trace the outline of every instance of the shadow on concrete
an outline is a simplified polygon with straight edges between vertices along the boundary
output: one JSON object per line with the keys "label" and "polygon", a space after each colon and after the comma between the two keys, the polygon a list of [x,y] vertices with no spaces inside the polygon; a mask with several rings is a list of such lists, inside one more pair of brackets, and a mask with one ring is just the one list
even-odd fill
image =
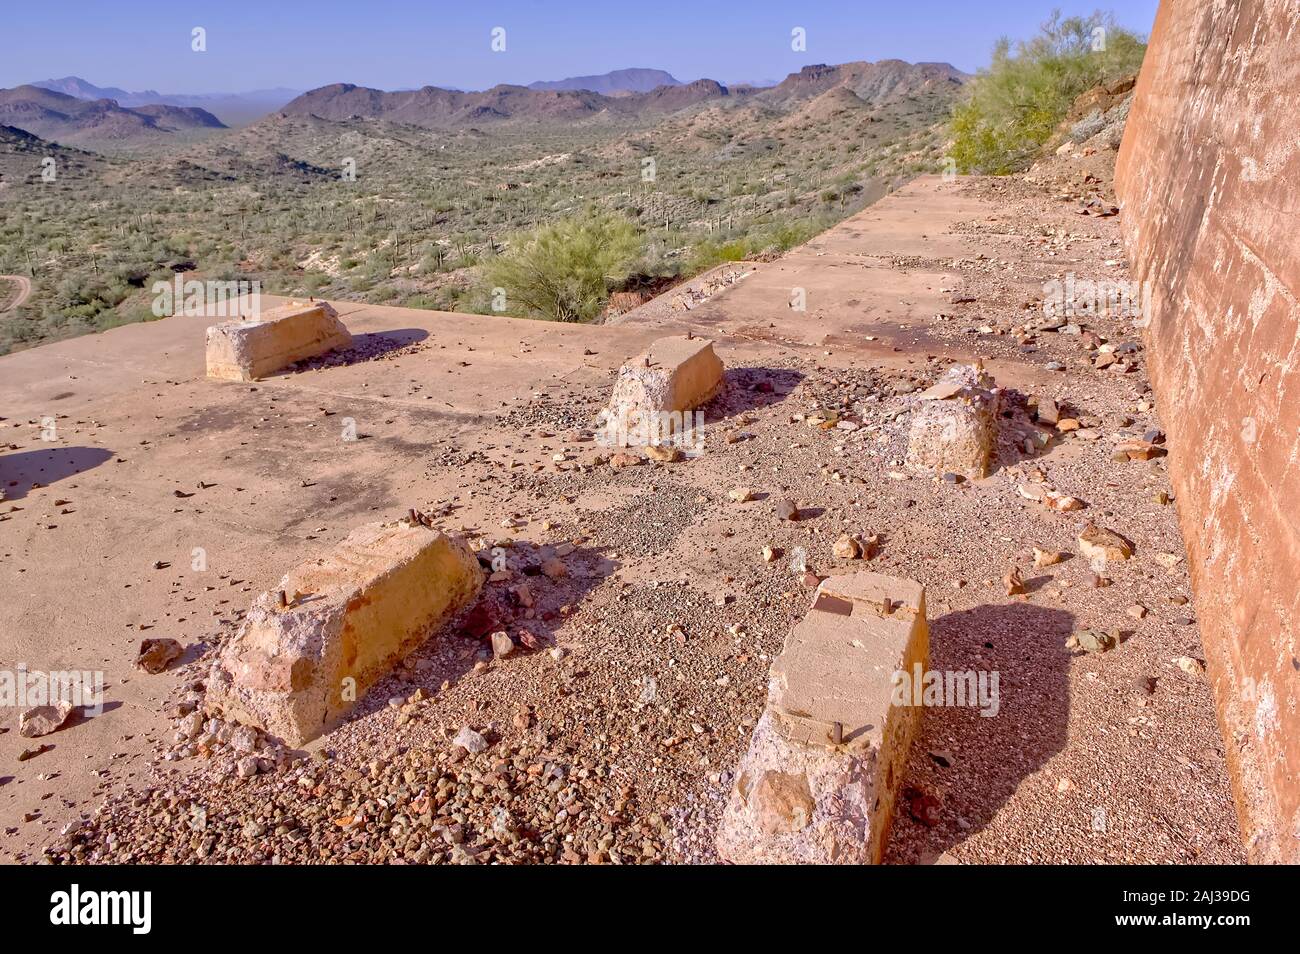
{"label": "shadow on concrete", "polygon": [[347,366],[379,358],[425,340],[430,335],[426,329],[405,328],[376,332],[357,333],[353,337],[353,347],[345,351],[336,351],[295,363],[287,368],[285,372]]}
{"label": "shadow on concrete", "polygon": [[1017,390],[1008,387],[1002,393],[998,438],[991,464],[990,474],[1007,467],[1037,461],[1061,443],[1062,437],[1049,428],[1051,435],[1046,444],[1033,443],[1028,450],[1022,442],[1014,439],[1010,436],[1019,430],[1034,428],[1034,416],[1029,409],[1027,395]]}
{"label": "shadow on concrete", "polygon": [[1069,707],[1068,668],[1071,656],[1063,644],[1075,627],[1072,613],[1021,603],[981,606],[939,617],[930,623],[930,669],[941,672],[970,670],[998,674],[997,714],[984,717],[978,706],[924,708],[920,733],[910,753],[886,860],[898,864],[930,860],[986,826],[1022,782],[1066,746]]}
{"label": "shadow on concrete", "polygon": [[[491,575],[494,557],[499,567],[503,558],[512,575],[507,581],[487,582],[477,602],[442,631],[435,633],[388,676],[372,687],[356,706],[348,721],[375,716],[395,697],[409,698],[419,687],[435,699],[443,693],[444,683],[450,688],[482,661],[494,669],[534,665],[528,658],[554,647],[569,617],[586,596],[622,565],[606,556],[602,547],[579,547],[559,558],[554,546],[515,539],[510,547],[486,548],[477,554],[485,573]],[[506,658],[494,659],[490,638],[492,632],[507,631],[516,647]],[[568,574],[552,580],[542,568],[553,558],[561,560]],[[456,711],[454,718],[473,723],[462,711]],[[395,711],[377,717],[397,719]]]}
{"label": "shadow on concrete", "polygon": [[36,485],[48,486],[92,469],[112,458],[114,453],[102,447],[52,447],[47,450],[25,451],[0,455],[0,487],[5,493],[5,499],[11,501],[21,499]]}
{"label": "shadow on concrete", "polygon": [[780,403],[800,384],[804,377],[802,373],[794,370],[746,367],[725,370],[723,386],[715,397],[700,408],[704,413],[706,423],[723,420],[746,412]]}

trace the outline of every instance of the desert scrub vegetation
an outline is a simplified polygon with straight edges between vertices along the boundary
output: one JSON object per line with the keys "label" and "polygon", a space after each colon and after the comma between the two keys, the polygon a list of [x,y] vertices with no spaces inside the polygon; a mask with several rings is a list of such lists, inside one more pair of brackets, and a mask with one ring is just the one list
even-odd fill
{"label": "desert scrub vegetation", "polygon": [[744,235],[722,241],[706,239],[697,243],[693,248],[683,267],[683,277],[687,278],[722,264],[782,253],[805,242],[834,223],[830,216],[804,219],[761,227]]}
{"label": "desert scrub vegetation", "polygon": [[[826,208],[809,217],[752,223],[725,236],[714,237],[706,233],[675,237],[662,230],[645,231],[619,213],[606,211],[570,217],[513,238],[507,251],[488,260],[480,269],[476,288],[452,300],[480,313],[501,313],[547,320],[584,322],[597,321],[612,292],[633,288],[676,284],[725,263],[772,258],[806,241],[840,221],[844,214]],[[872,200],[863,195],[852,211]],[[448,307],[445,303],[426,307]]]}
{"label": "desert scrub vegetation", "polygon": [[960,172],[1003,175],[1027,169],[1080,94],[1138,72],[1146,47],[1142,37],[1117,25],[1112,15],[1098,12],[1086,17],[1061,18],[1058,10],[1034,38],[1014,43],[1003,37],[994,48],[991,65],[970,82],[967,96],[955,107],[951,125],[953,144],[951,153]]}
{"label": "desert scrub vegetation", "polygon": [[504,312],[555,321],[586,322],[596,320],[612,289],[625,280],[643,253],[644,237],[630,221],[610,213],[591,212],[563,218],[515,239],[505,253],[490,259],[484,266],[484,280],[495,298],[504,293]]}
{"label": "desert scrub vegetation", "polygon": [[[915,173],[917,156],[939,168],[956,87],[922,91],[916,100],[857,106],[826,122],[785,129],[781,122],[803,105],[756,109],[744,97],[698,110],[592,123],[502,124],[451,133],[373,120],[329,121],[274,115],[172,154],[107,157],[45,144],[40,155],[0,142],[0,180],[12,184],[0,198],[0,273],[32,278],[33,294],[17,313],[0,317],[0,353],[151,317],[149,289],[156,276],[263,282],[263,291],[344,301],[380,301],[435,309],[495,313],[485,275],[546,226],[595,211],[629,224],[644,245],[625,268],[611,268],[600,284],[575,282],[561,296],[571,304],[535,312],[507,291],[508,313],[544,318],[587,316],[613,290],[657,290],[725,261],[783,251],[862,208]],[[57,182],[41,182],[39,158],[54,149],[60,162]],[[339,155],[357,158],[357,180],[342,181],[336,171]],[[659,162],[656,182],[644,182],[641,159],[652,152]]]}

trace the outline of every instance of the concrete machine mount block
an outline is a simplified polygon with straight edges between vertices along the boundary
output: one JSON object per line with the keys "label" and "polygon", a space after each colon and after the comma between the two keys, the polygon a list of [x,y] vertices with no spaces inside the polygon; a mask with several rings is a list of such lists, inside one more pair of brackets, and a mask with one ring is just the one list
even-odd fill
{"label": "concrete machine mount block", "polygon": [[266,311],[259,319],[228,322],[207,328],[206,351],[207,377],[236,381],[255,381],[298,361],[336,350],[344,350],[352,347],[352,336],[327,302],[293,303]]}
{"label": "concrete machine mount block", "polygon": [[366,691],[431,634],[475,599],[483,584],[483,573],[475,556],[462,541],[425,526],[401,522],[360,526],[323,557],[300,564],[280,581],[278,590],[259,596],[235,637],[222,650],[208,679],[206,707],[212,712],[230,720],[256,726],[292,745],[300,745],[337,726]]}
{"label": "concrete machine mount block", "polygon": [[827,578],[819,586],[810,612],[791,630],[782,653],[772,665],[768,702],[739,766],[716,841],[720,856],[735,863],[878,864],[883,853],[908,752],[919,727],[921,707],[895,704],[895,673],[927,667],[928,634],[923,587],[916,582],[865,572]]}

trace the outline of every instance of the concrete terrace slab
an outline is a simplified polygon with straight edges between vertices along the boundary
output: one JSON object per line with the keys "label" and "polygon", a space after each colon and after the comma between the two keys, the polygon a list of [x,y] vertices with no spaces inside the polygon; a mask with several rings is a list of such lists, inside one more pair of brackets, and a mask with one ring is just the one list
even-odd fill
{"label": "concrete terrace slab", "polygon": [[[213,621],[165,615],[166,595],[183,581],[219,576],[215,614],[242,610],[282,573],[365,519],[399,517],[412,503],[452,492],[425,479],[425,458],[438,438],[487,426],[501,410],[540,391],[583,379],[608,383],[621,362],[660,335],[651,328],[594,329],[504,318],[341,303],[335,306],[363,352],[379,351],[374,359],[243,383],[206,380],[203,342],[211,317],[174,317],[47,345],[0,358],[0,439],[18,446],[0,454],[0,484],[9,494],[0,511],[21,508],[0,526],[0,666],[37,669],[94,668],[107,672],[109,712],[55,738],[42,772],[58,762],[69,791],[85,797],[97,780],[78,771],[87,757],[120,750],[129,764],[143,757],[145,727],[163,731],[159,709],[167,681],[132,670],[135,651],[144,636],[171,634],[192,637]],[[0,760],[11,765],[26,741],[13,732],[0,737]],[[190,570],[194,548],[202,548],[212,572],[195,576]],[[40,421],[56,418],[57,440],[40,440]],[[354,419],[359,441],[341,441],[342,419]],[[17,806],[0,795],[0,823],[8,825]],[[282,301],[266,295],[266,308]]]}
{"label": "concrete terrace slab", "polygon": [[[168,318],[0,357],[0,482],[9,495],[0,511],[0,667],[103,669],[109,706],[104,713],[44,738],[55,749],[20,764],[16,755],[32,743],[11,730],[0,737],[0,826],[20,829],[5,851],[32,856],[65,822],[89,813],[104,795],[145,780],[154,750],[171,739],[160,705],[176,685],[175,675],[147,676],[132,667],[141,638],[170,635],[193,647],[245,609],[291,567],[324,552],[361,523],[399,518],[412,506],[456,502],[447,527],[493,534],[512,513],[559,515],[571,528],[603,519],[593,501],[618,500],[617,520],[636,523],[656,500],[723,499],[738,479],[736,455],[750,453],[745,442],[676,469],[644,467],[574,485],[551,461],[563,438],[549,439],[528,412],[540,393],[593,413],[607,400],[618,367],[658,338],[690,332],[712,339],[726,368],[913,369],[931,353],[948,361],[968,360],[980,351],[975,337],[932,337],[934,315],[950,309],[951,262],[988,248],[988,238],[959,231],[959,223],[990,218],[997,206],[932,176],[911,184],[691,310],[593,327],[332,301],[356,342],[359,357],[348,362],[329,355],[312,368],[247,384],[204,379],[204,333],[212,318]],[[769,527],[749,527],[732,539],[730,511],[714,522],[684,520],[670,548],[658,541],[669,519],[653,514],[640,550],[614,541],[622,581],[685,571],[712,587],[726,573],[752,574]],[[898,510],[894,524],[900,563],[886,571],[923,579],[931,556],[913,539],[922,530],[946,541],[949,528],[919,526],[941,507]],[[774,461],[809,429],[786,433],[788,409],[773,403],[755,425]],[[558,624],[563,634],[609,625],[631,632],[636,624],[618,616],[617,596]],[[1047,382],[1051,374],[1004,351],[985,362],[1001,382]],[[766,482],[811,483],[805,451],[779,458],[789,477],[762,466]],[[752,661],[734,683],[760,700],[767,670]],[[998,252],[1039,261],[1043,253],[1018,240]],[[790,311],[789,288],[808,289],[809,312]],[[57,440],[40,440],[40,420],[57,417]],[[512,485],[501,474],[537,473],[536,486]],[[882,478],[869,495],[886,503],[895,482]],[[344,418],[354,420],[358,441],[343,441]],[[693,639],[683,652],[717,661]],[[715,764],[733,764],[734,752],[714,752]],[[991,559],[980,547],[953,557]],[[906,268],[893,267],[890,256],[913,256]],[[190,568],[200,549],[209,569]],[[967,577],[1003,572],[966,567]],[[1068,684],[1051,688],[1068,701]]]}
{"label": "concrete terrace slab", "polygon": [[[842,353],[840,360],[873,360],[901,366],[897,351],[952,350],[951,345],[940,344],[924,332],[936,314],[952,311],[949,289],[959,281],[949,264],[953,259],[978,255],[978,243],[953,229],[959,223],[988,216],[994,209],[960,193],[960,183],[944,183],[940,177],[922,177],[773,262],[755,265],[747,278],[689,312],[673,313],[703,334],[720,337],[727,334],[772,345],[811,346]],[[807,311],[797,312],[789,306],[794,288],[803,288]],[[914,259],[903,269],[894,264],[899,258]]]}

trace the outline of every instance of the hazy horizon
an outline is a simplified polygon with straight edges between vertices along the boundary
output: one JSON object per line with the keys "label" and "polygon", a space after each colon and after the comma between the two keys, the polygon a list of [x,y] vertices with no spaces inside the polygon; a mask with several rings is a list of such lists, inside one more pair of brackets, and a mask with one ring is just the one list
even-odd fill
{"label": "hazy horizon", "polygon": [[[152,0],[108,4],[89,0],[6,10],[6,27],[13,40],[0,71],[0,87],[75,76],[101,87],[184,95],[235,93],[277,88],[305,90],[340,82],[389,90],[437,86],[469,90],[601,74],[627,68],[663,69],[684,83],[704,77],[730,83],[778,80],[808,64],[888,59],[948,63],[971,74],[986,64],[998,37],[1028,38],[1056,7],[1065,15],[1092,13],[1096,1],[1008,0],[991,9],[951,0],[917,0],[903,8],[832,0],[813,10],[760,1],[741,11],[671,0],[646,8],[627,4],[621,7],[579,0],[560,9],[518,2],[486,3],[467,11],[462,5],[405,3],[379,0],[360,6],[344,0],[288,1],[271,7],[242,0],[184,7]],[[1124,8],[1110,7],[1121,25],[1146,35],[1154,18],[1156,0],[1126,0]],[[791,30],[804,29],[807,49],[792,50]],[[206,51],[191,49],[194,28],[205,30]],[[505,50],[492,50],[495,28],[504,28]]]}

